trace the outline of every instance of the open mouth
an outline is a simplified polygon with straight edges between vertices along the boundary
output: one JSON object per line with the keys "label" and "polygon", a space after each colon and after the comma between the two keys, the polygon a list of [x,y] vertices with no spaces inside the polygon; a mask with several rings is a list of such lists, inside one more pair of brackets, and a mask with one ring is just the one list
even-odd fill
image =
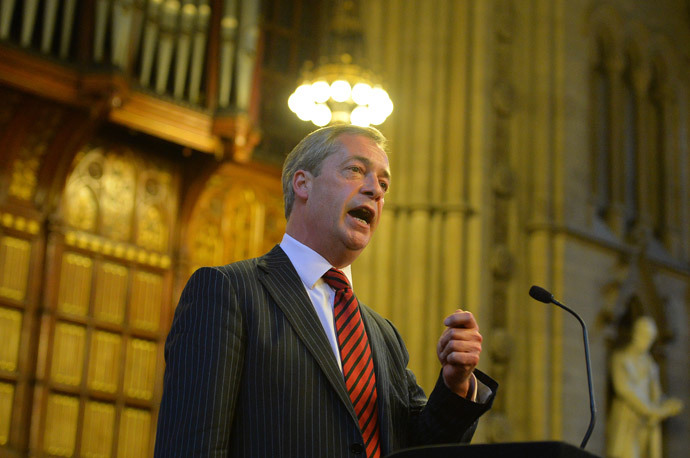
{"label": "open mouth", "polygon": [[354,218],[360,220],[366,224],[370,224],[373,219],[374,215],[373,211],[366,207],[359,207],[349,211],[348,214]]}

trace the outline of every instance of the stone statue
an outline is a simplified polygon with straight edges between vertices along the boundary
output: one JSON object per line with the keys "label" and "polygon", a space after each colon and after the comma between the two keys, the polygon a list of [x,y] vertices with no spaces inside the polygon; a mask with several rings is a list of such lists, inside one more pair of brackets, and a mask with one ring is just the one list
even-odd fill
{"label": "stone statue", "polygon": [[637,319],[633,326],[632,338],[626,346],[614,352],[611,363],[611,370],[614,394],[607,426],[607,458],[662,458],[661,422],[666,418],[677,415],[684,407],[680,399],[667,399],[662,396],[658,368],[649,351],[657,335],[657,329],[654,321],[650,317],[644,316]]}

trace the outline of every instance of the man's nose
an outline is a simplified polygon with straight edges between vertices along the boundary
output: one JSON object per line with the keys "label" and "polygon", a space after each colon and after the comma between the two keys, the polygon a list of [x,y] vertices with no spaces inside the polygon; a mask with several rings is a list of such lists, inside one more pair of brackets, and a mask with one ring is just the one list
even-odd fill
{"label": "man's nose", "polygon": [[363,191],[366,195],[370,196],[377,201],[383,198],[385,191],[382,187],[379,180],[377,176],[373,174],[370,174],[365,177],[365,181]]}

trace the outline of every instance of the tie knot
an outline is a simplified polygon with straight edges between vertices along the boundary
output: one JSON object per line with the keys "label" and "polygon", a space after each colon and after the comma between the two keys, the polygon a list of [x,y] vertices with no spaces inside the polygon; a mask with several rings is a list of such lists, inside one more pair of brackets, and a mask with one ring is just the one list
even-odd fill
{"label": "tie knot", "polygon": [[327,284],[331,287],[337,291],[351,289],[350,283],[344,273],[340,269],[331,268],[322,277]]}

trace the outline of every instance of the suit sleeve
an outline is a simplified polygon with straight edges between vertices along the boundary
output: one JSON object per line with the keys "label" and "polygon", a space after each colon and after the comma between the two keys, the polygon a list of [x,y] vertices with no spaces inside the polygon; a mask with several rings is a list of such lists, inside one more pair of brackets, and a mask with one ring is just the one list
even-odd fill
{"label": "suit sleeve", "polygon": [[[478,383],[482,383],[484,389],[490,390],[490,396],[483,402],[473,402],[454,393],[447,388],[440,373],[435,386],[427,400],[423,390],[417,383],[414,374],[409,369],[405,369],[407,388],[409,395],[409,419],[408,430],[412,445],[417,446],[444,443],[470,442],[476,428],[479,417],[490,409],[498,386],[492,379],[478,370],[474,372]],[[396,334],[401,349],[405,357],[405,367],[409,358],[403,341],[396,329]]]}
{"label": "suit sleeve", "polygon": [[[423,407],[419,415],[413,417],[413,429],[416,433],[416,441],[418,445],[445,443],[469,443],[476,429],[479,417],[490,409],[498,385],[490,378],[480,371],[474,370],[478,381],[489,387],[492,395],[484,402],[473,402],[454,393],[447,388],[440,374],[432,392]],[[416,389],[421,390],[417,385]],[[425,396],[422,391],[421,396]]]}
{"label": "suit sleeve", "polygon": [[229,278],[217,268],[202,268],[194,273],[183,290],[165,346],[165,367],[163,394],[159,412],[154,457],[188,456],[226,456],[243,367],[245,332],[240,308]]}

